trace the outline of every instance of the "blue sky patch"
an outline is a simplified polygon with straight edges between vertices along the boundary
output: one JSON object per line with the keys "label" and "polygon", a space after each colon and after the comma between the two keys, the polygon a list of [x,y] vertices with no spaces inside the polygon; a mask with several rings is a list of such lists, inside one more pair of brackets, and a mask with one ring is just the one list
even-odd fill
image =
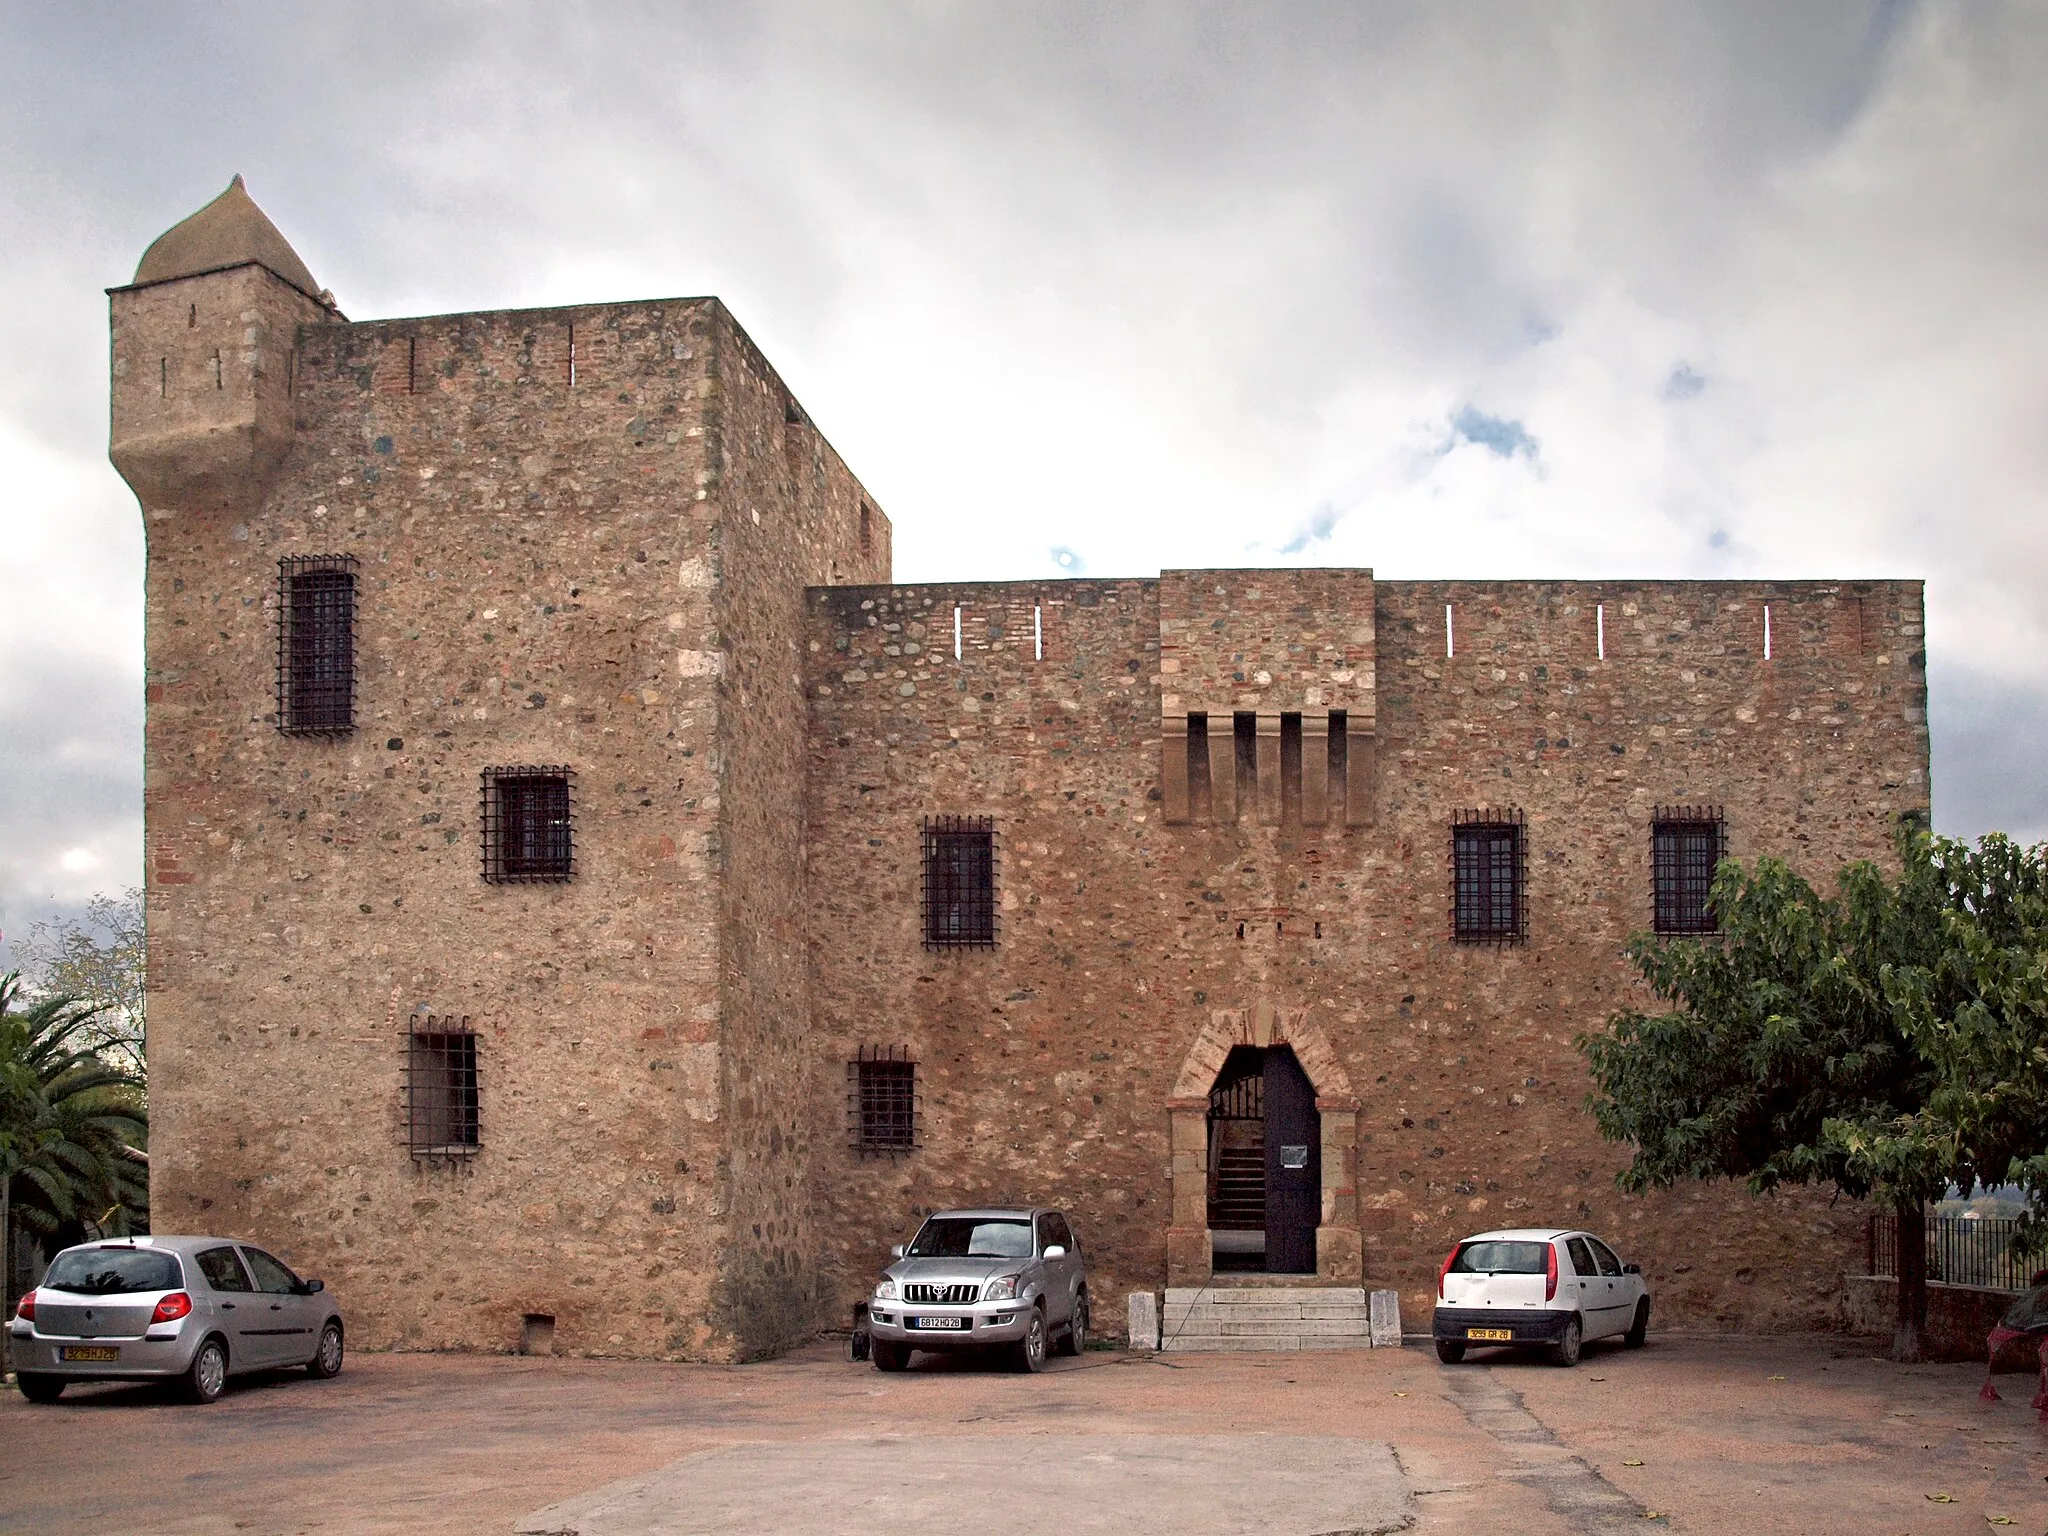
{"label": "blue sky patch", "polygon": [[1490,416],[1467,404],[1452,420],[1453,437],[1484,447],[1504,459],[1521,455],[1533,460],[1538,456],[1539,444],[1520,421]]}

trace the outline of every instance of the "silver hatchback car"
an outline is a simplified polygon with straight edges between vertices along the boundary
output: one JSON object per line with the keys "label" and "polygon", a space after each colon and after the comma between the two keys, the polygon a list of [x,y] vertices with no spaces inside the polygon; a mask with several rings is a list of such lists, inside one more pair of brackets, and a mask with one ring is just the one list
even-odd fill
{"label": "silver hatchback car", "polygon": [[1089,1301],[1082,1254],[1065,1215],[1055,1209],[1003,1208],[939,1212],[929,1215],[910,1244],[895,1249],[895,1261],[884,1271],[867,1305],[872,1360],[884,1372],[905,1369],[912,1352],[1001,1347],[1026,1371],[1041,1370],[1052,1350],[1077,1355],[1084,1349],[1089,1325]]}
{"label": "silver hatchback car", "polygon": [[54,1402],[70,1382],[104,1380],[176,1380],[197,1403],[218,1399],[230,1374],[302,1366],[314,1377],[332,1377],[342,1366],[344,1333],[340,1311],[319,1280],[302,1280],[280,1261],[253,1245],[215,1237],[143,1236],[106,1240],[65,1249],[55,1257],[41,1285],[21,1299],[10,1327],[11,1351],[20,1391],[33,1402]]}

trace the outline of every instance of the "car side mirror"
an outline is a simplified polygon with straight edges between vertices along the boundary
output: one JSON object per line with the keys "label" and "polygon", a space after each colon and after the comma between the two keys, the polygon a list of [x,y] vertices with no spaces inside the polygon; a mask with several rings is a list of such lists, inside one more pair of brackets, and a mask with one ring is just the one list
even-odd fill
{"label": "car side mirror", "polygon": [[1058,1259],[1064,1257],[1066,1253],[1066,1248],[1058,1244],[1047,1245],[1042,1256],[1048,1260]]}
{"label": "car side mirror", "polygon": [[324,1281],[317,1278],[302,1281],[302,1294],[311,1295],[324,1291]]}
{"label": "car side mirror", "polygon": [[1623,1274],[1641,1274],[1641,1266],[1637,1263],[1630,1262],[1623,1265]]}
{"label": "car side mirror", "polygon": [[905,1245],[902,1244],[892,1245],[891,1254],[893,1259],[900,1259],[904,1257],[906,1250]]}

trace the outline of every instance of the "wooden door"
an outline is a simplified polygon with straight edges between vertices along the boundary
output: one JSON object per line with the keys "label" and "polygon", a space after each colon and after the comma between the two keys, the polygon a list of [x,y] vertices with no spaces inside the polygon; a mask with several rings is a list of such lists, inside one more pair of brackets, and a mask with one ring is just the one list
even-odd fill
{"label": "wooden door", "polygon": [[1265,1053],[1263,1087],[1266,1169],[1266,1270],[1275,1273],[1313,1273],[1316,1269],[1316,1232],[1320,1216],[1320,1121],[1313,1088],[1291,1049],[1276,1046]]}

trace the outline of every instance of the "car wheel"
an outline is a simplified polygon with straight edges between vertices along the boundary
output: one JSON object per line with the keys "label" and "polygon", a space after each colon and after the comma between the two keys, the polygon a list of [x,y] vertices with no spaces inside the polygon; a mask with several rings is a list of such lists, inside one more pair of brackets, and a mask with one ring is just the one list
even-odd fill
{"label": "car wheel", "polygon": [[326,1379],[335,1376],[342,1367],[344,1351],[343,1331],[339,1322],[329,1321],[323,1329],[315,1356],[306,1367],[308,1375],[316,1379]]}
{"label": "car wheel", "polygon": [[910,1350],[893,1342],[874,1338],[871,1342],[871,1356],[876,1369],[886,1372],[901,1372],[908,1366]]}
{"label": "car wheel", "polygon": [[51,1403],[57,1401],[66,1386],[65,1378],[37,1373],[18,1373],[17,1386],[24,1397],[35,1403]]}
{"label": "car wheel", "polygon": [[195,1403],[211,1403],[219,1398],[225,1387],[228,1365],[227,1350],[218,1338],[208,1338],[202,1343],[186,1373],[184,1381],[186,1396]]}
{"label": "car wheel", "polygon": [[1081,1356],[1085,1350],[1088,1331],[1090,1323],[1088,1300],[1085,1292],[1077,1296],[1072,1319],[1060,1346],[1059,1353],[1068,1356]]}
{"label": "car wheel", "polygon": [[1025,1337],[1016,1347],[1016,1365],[1025,1372],[1034,1373],[1043,1370],[1047,1362],[1047,1339],[1044,1309],[1034,1306]]}
{"label": "car wheel", "polygon": [[1583,1339],[1582,1323],[1576,1315],[1569,1319],[1559,1340],[1550,1346],[1550,1359],[1553,1364],[1567,1368],[1577,1365],[1581,1355]]}
{"label": "car wheel", "polygon": [[1439,1361],[1448,1364],[1461,1363],[1465,1358],[1467,1346],[1463,1340],[1439,1339],[1434,1342]]}
{"label": "car wheel", "polygon": [[1646,1296],[1639,1300],[1632,1325],[1624,1336],[1623,1341],[1628,1348],[1640,1348],[1645,1344],[1650,1313],[1650,1299]]}

